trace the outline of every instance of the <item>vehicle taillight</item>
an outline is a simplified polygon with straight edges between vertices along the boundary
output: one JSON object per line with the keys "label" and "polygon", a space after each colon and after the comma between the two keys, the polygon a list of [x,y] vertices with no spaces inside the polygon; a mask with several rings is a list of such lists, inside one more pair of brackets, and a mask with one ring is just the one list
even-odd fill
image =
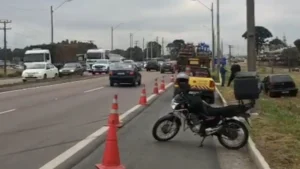
{"label": "vehicle taillight", "polygon": [[134,72],[132,71],[128,74],[133,75],[134,75]]}
{"label": "vehicle taillight", "polygon": [[215,82],[214,81],[210,81],[209,87],[211,88],[215,88]]}

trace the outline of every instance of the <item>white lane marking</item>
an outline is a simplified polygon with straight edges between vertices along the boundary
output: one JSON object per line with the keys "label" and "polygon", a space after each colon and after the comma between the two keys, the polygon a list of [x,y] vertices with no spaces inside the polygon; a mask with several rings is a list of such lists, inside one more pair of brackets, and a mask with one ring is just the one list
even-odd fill
{"label": "white lane marking", "polygon": [[[108,128],[109,127],[106,126],[102,127],[90,135],[73,146],[56,157],[52,160],[47,163],[38,169],[51,169],[55,168],[61,164],[65,161],[72,157],[74,154],[78,152],[85,147],[89,145],[88,144],[95,140],[96,138],[107,132]],[[141,107],[140,105],[136,105],[121,115],[119,116],[120,120],[124,119],[124,118],[132,113],[136,110]],[[153,99],[159,95],[153,94],[148,97],[147,96],[147,101],[149,101]],[[170,83],[165,87],[168,88],[174,83]]]}
{"label": "white lane marking", "polygon": [[101,79],[102,80],[101,78],[106,79],[104,78],[108,76],[99,76],[101,77],[87,79],[83,80],[79,80],[81,79],[74,81],[61,83],[49,85],[42,86],[32,87],[22,89],[12,90],[10,91],[0,92],[0,95],[4,94],[17,92],[22,91],[31,90],[40,88],[44,88],[57,86],[69,84],[78,83],[84,82],[90,80],[97,80]]}
{"label": "white lane marking", "polygon": [[84,91],[84,93],[87,93],[99,90],[103,89],[105,87],[98,87],[100,88],[96,88]]}
{"label": "white lane marking", "polygon": [[4,114],[15,111],[17,109],[11,109],[9,110],[8,110],[0,112],[0,115]]}

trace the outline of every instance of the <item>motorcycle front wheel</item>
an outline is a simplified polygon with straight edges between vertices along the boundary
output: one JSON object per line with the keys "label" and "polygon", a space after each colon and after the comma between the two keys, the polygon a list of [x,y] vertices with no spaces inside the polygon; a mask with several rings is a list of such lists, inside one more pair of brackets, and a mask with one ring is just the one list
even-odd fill
{"label": "motorcycle front wheel", "polygon": [[[158,120],[154,125],[152,130],[152,134],[154,138],[158,141],[159,141],[163,142],[168,141],[175,137],[178,133],[180,129],[180,122],[177,121],[180,119],[176,120],[176,117],[167,115],[169,116],[167,116],[163,117]],[[157,133],[162,132],[164,136],[165,135],[167,136],[165,137],[161,136]],[[174,128],[174,129],[171,128],[175,127]]]}
{"label": "motorcycle front wheel", "polygon": [[[224,123],[223,127],[219,133],[217,137],[218,137],[218,141],[219,141],[221,145],[228,149],[233,150],[237,150],[243,147],[248,143],[249,133],[249,132],[245,124],[239,121],[233,120],[235,121],[229,121]],[[240,141],[237,141],[239,136],[239,132],[243,133],[243,136]],[[228,143],[227,141],[236,141],[239,143],[233,145]]]}

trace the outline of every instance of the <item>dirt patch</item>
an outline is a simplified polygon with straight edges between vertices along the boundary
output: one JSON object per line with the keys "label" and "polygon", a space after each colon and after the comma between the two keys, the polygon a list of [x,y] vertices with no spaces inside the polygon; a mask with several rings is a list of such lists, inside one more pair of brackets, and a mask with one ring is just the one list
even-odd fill
{"label": "dirt patch", "polygon": [[[300,97],[292,97],[270,98],[263,93],[257,103],[257,109],[259,116],[252,119],[252,127],[251,134],[254,141],[257,147],[264,157],[269,164],[272,169],[300,169]],[[228,102],[235,101],[232,87],[219,87],[220,91]],[[298,88],[300,85],[300,73],[292,72],[294,73],[289,73],[293,78]],[[262,68],[258,71],[265,74],[269,73],[269,68]],[[288,73],[286,69],[276,69],[275,73]]]}

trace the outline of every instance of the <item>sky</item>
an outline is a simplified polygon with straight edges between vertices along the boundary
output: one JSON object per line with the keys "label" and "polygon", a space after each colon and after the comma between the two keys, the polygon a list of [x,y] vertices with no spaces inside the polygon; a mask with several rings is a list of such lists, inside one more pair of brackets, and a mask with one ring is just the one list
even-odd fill
{"label": "sky", "polygon": [[[197,1],[187,0],[113,0],[106,1],[98,0],[73,0],[66,3],[54,11],[54,41],[57,42],[65,39],[85,41],[93,40],[100,48],[111,49],[111,27],[123,23],[114,30],[114,49],[118,48],[125,49],[129,47],[129,34],[134,33],[133,39],[136,41],[138,46],[142,47],[144,38],[145,42],[154,40],[158,37],[161,44],[164,37],[164,46],[176,39],[183,39],[187,42],[191,42],[196,43],[203,42],[211,44],[211,15],[210,11]],[[7,45],[11,48],[22,48],[30,44],[50,43],[51,39],[50,28],[50,5],[56,8],[65,0],[0,0],[1,4],[0,9],[0,19],[7,19],[13,22],[7,25],[13,29],[7,31]],[[278,36],[280,38],[286,35],[288,44],[292,44],[295,39],[299,38],[300,34],[300,24],[297,22],[300,18],[300,12],[298,9],[300,1],[292,0],[285,1],[281,0],[256,0],[256,25],[265,27],[270,30],[274,37]],[[220,0],[220,33],[223,44],[224,54],[228,53],[228,45],[233,45],[232,54],[246,54],[246,40],[240,36],[246,31],[246,0]],[[212,2],[216,5],[216,1],[206,0],[201,0],[202,3],[210,7]],[[3,47],[3,30],[0,34],[0,46]]]}

